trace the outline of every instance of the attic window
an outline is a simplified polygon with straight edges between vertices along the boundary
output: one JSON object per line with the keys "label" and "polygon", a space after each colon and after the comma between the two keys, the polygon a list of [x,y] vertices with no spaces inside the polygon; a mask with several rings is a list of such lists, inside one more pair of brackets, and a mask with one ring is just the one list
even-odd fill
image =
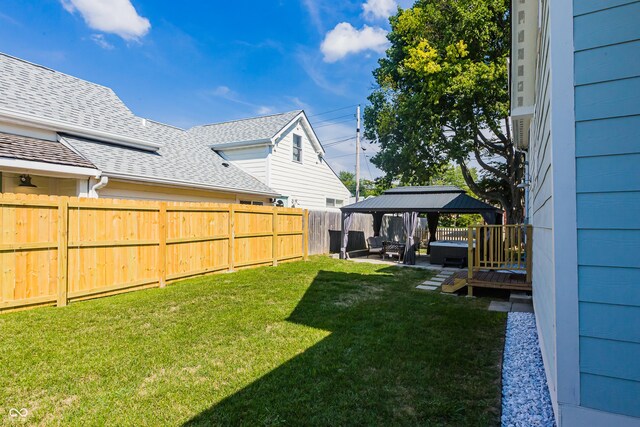
{"label": "attic window", "polygon": [[293,137],[293,161],[300,162],[302,162],[302,138],[300,135],[294,134]]}

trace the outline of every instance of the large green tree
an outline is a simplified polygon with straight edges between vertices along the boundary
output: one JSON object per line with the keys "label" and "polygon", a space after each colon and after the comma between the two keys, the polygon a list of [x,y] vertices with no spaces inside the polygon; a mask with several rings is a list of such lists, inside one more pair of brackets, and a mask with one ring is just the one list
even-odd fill
{"label": "large green tree", "polygon": [[[380,194],[380,190],[374,181],[369,180],[361,178],[360,181],[360,196],[365,197],[372,196]],[[338,177],[351,193],[351,194],[355,196],[356,186],[355,174],[351,172],[347,171],[341,171],[338,173]]]}
{"label": "large green tree", "polygon": [[[523,155],[515,150],[509,130],[509,100],[507,67],[510,50],[510,31],[509,0],[418,0],[412,8],[400,11],[390,21],[392,29],[389,34],[390,46],[374,74],[378,86],[369,97],[370,104],[365,110],[365,137],[379,142],[380,151],[371,161],[386,173],[387,183],[396,180],[403,184],[430,184],[451,161],[458,165],[468,186],[476,195],[502,206],[510,223],[521,222],[523,213],[523,193],[517,186],[524,174]],[[470,171],[471,159],[481,167],[476,178]]]}

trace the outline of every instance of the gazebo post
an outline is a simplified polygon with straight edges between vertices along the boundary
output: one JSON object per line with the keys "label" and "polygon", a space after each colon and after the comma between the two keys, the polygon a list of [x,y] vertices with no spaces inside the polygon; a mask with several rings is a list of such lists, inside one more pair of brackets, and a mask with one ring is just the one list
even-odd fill
{"label": "gazebo post", "polygon": [[[346,259],[346,244],[344,247],[345,233],[345,213],[341,211],[341,222],[340,253],[340,259]],[[348,233],[347,231],[347,235],[348,237]]]}

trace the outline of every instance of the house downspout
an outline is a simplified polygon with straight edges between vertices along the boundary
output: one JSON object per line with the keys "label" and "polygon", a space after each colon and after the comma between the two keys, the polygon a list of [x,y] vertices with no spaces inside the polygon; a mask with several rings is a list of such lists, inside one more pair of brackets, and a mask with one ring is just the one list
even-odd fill
{"label": "house downspout", "polygon": [[108,183],[108,177],[106,176],[102,176],[99,181],[90,188],[89,195],[90,198],[99,198],[98,191],[99,190],[105,187]]}

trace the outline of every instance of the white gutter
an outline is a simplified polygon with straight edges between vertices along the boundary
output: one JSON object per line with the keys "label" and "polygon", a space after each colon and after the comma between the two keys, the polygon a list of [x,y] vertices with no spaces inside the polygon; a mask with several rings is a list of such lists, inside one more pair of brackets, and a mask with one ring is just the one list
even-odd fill
{"label": "white gutter", "polygon": [[273,192],[269,192],[253,191],[228,187],[221,187],[203,184],[200,184],[187,181],[158,178],[143,177],[135,175],[116,173],[104,172],[101,174],[108,176],[113,179],[119,179],[134,182],[152,183],[167,186],[172,186],[196,188],[212,191],[218,191],[228,193],[237,193],[255,195],[259,195],[271,197],[277,197],[281,194]]}
{"label": "white gutter", "polygon": [[101,174],[100,170],[93,168],[73,166],[25,160],[9,158],[0,158],[0,167],[7,171],[19,173],[41,173],[46,176],[57,177],[71,177],[75,178],[80,177],[84,178],[98,176]]}
{"label": "white gutter", "polygon": [[87,128],[55,120],[2,108],[0,108],[0,116],[4,119],[11,123],[59,132],[66,132],[77,136],[95,139],[101,141],[148,151],[158,151],[161,146],[159,144],[135,138],[115,134],[94,129]]}
{"label": "white gutter", "polygon": [[109,180],[107,176],[102,176],[99,181],[90,188],[89,195],[90,198],[99,198],[98,191],[99,190],[103,188],[108,184]]}

